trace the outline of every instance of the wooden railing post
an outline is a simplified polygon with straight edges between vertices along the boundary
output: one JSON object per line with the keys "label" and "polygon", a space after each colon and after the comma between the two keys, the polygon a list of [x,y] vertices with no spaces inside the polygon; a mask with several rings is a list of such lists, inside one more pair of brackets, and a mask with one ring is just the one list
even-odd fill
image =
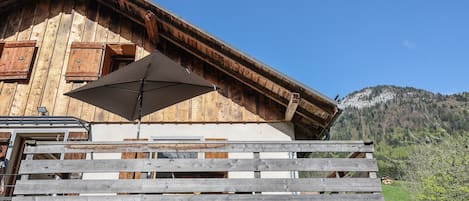
{"label": "wooden railing post", "polygon": [[[260,152],[253,152],[253,159],[255,160],[260,159]],[[259,171],[254,171],[254,178],[259,179],[261,178],[261,172]],[[254,194],[261,194],[261,192],[254,192]]]}
{"label": "wooden railing post", "polygon": [[[377,178],[377,172],[376,172],[372,171],[374,172],[369,172],[369,178]],[[366,159],[373,159],[373,153],[366,153]]]}
{"label": "wooden railing post", "polygon": [[[23,181],[27,181],[29,179],[29,175],[27,174],[23,175],[22,174],[20,180]],[[26,156],[24,160],[33,160],[33,156],[35,155],[32,154],[26,154]],[[31,145],[36,143],[33,141],[26,141],[24,146],[25,146],[24,148],[28,147],[26,146],[31,146]],[[25,195],[20,195],[18,196],[22,197]],[[11,191],[13,191],[15,187],[13,185],[13,190]]]}
{"label": "wooden railing post", "polygon": [[[35,145],[37,143],[33,140],[29,140],[25,142],[24,148],[28,147],[29,146]],[[26,154],[26,156],[24,160],[33,160],[33,156],[35,155],[32,154]],[[22,175],[21,178],[22,181],[28,180],[29,179],[29,175],[27,173],[26,175]]]}
{"label": "wooden railing post", "polygon": [[[373,159],[373,152],[367,152],[369,153],[365,153],[365,158],[368,159]],[[369,178],[377,178],[377,172],[369,172]],[[373,146],[373,142],[371,141],[367,141],[369,142],[365,142],[363,143],[367,146],[371,146],[371,147]]]}

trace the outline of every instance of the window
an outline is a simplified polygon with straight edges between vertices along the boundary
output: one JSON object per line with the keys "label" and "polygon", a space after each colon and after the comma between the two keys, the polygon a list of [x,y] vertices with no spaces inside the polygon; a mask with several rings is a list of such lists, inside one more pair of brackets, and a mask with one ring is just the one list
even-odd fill
{"label": "window", "polygon": [[[204,158],[208,159],[223,158],[228,158],[228,153],[224,152],[208,152],[204,153],[190,152],[160,152],[156,153],[152,153],[151,157],[155,159],[190,159]],[[227,172],[153,172],[151,174],[151,178],[227,178]],[[194,141],[203,141],[203,137],[153,137],[152,140],[157,141],[183,141],[187,142]],[[204,141],[226,141],[226,139],[222,138],[208,138]]]}
{"label": "window", "polygon": [[0,42],[0,80],[25,80],[29,79],[33,64],[34,57],[36,52],[36,41],[13,41],[11,42]]}
{"label": "window", "polygon": [[65,76],[67,82],[74,82],[93,81],[99,78],[100,76],[105,75],[118,69],[134,61],[135,57],[136,48],[135,44],[106,44],[90,42],[73,42],[71,46],[71,51],[67,70]]}
{"label": "window", "polygon": [[[151,153],[150,157],[154,159],[193,159],[202,158],[202,154],[200,154],[196,152],[158,152],[156,153]],[[158,178],[195,178],[199,177],[198,173],[188,172],[151,172],[150,177],[155,179]],[[203,137],[176,137],[172,136],[174,137],[153,137],[152,136],[151,141],[179,141],[190,142],[192,141],[197,142],[202,141]]]}
{"label": "window", "polygon": [[[124,152],[121,157],[123,159],[140,159],[147,158],[154,159],[187,159],[208,158],[212,159],[219,158],[219,159],[228,158],[228,153],[224,152],[208,152],[204,153],[190,152],[164,152],[146,153]],[[121,172],[118,179],[139,179],[143,176],[155,179],[164,178],[228,178],[228,173],[224,171],[222,172],[152,172],[147,175],[142,175],[141,172]],[[193,136],[173,136],[163,137],[157,136],[159,137],[152,137],[149,141],[176,141],[199,142],[205,140],[201,137]],[[226,141],[226,138],[208,138],[204,141]],[[136,139],[124,139],[124,141],[136,141]],[[148,139],[141,139],[138,141],[148,141]]]}
{"label": "window", "polygon": [[135,61],[135,57],[136,47],[134,44],[107,44],[106,46],[103,67],[102,72],[102,76],[117,70]]}

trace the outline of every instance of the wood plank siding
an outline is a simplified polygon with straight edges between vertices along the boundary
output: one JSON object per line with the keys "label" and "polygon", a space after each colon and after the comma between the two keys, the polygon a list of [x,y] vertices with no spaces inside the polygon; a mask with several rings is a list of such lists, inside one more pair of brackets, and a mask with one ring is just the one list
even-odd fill
{"label": "wood plank siding", "polygon": [[[25,41],[36,41],[35,53],[32,59],[32,67],[26,80],[0,79],[0,116],[37,116],[37,106],[46,106],[50,115],[59,116],[70,115],[90,122],[127,122],[123,118],[83,102],[65,96],[62,94],[83,85],[110,71],[108,58],[116,55],[108,52],[115,51],[107,44],[130,44],[135,52],[134,58],[138,60],[155,50],[159,50],[172,59],[218,86],[220,90],[187,100],[144,117],[142,122],[251,122],[292,121],[296,126],[298,138],[316,139],[320,137],[334,119],[340,113],[335,104],[301,86],[297,86],[289,79],[276,74],[273,70],[267,68],[214,39],[207,38],[206,34],[148,2],[137,0],[118,1],[110,0],[51,0],[35,1],[29,0],[14,1],[0,4],[0,35],[0,52],[6,42]],[[300,95],[296,111],[291,111],[287,120],[285,114],[290,98],[293,93]],[[82,44],[89,44],[97,52],[95,56],[89,56]]]}
{"label": "wood plank siding", "polygon": [[[83,82],[66,82],[65,77],[74,76],[76,72],[66,70],[75,61],[68,61],[71,57],[75,58],[77,46],[73,46],[72,42],[97,42],[118,44],[119,42],[136,44],[138,50],[135,57],[142,58],[156,48],[143,33],[145,33],[143,27],[134,24],[111,10],[99,5],[94,1],[35,1],[28,9],[28,13],[16,12],[8,13],[8,31],[0,37],[4,41],[15,41],[20,40],[19,35],[23,35],[21,40],[36,40],[38,51],[31,77],[27,83],[10,82],[5,80],[0,81],[2,88],[0,92],[2,103],[0,107],[0,115],[22,116],[27,115],[37,115],[36,106],[46,106],[50,114],[58,116],[71,115],[87,121],[104,122],[116,122],[125,120],[93,106],[65,97],[63,93],[83,85]],[[213,69],[210,65],[188,54],[180,54],[184,51],[165,40],[160,50],[171,58],[181,63],[195,72],[203,76],[221,88],[220,92],[214,92],[180,103],[148,116],[144,121],[189,122],[201,122],[258,121],[283,120],[283,112],[281,106],[274,103],[262,95],[254,92],[247,87],[242,87],[234,80]],[[0,18],[2,25],[6,21]],[[128,23],[118,23],[126,20]],[[276,107],[268,109],[269,105]],[[248,107],[251,111],[245,111]]]}

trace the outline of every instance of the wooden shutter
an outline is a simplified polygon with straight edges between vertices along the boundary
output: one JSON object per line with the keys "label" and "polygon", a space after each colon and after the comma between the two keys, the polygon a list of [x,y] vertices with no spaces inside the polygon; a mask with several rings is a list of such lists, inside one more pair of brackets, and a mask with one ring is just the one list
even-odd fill
{"label": "wooden shutter", "polygon": [[[121,156],[122,159],[134,159],[149,158],[149,153],[137,152],[123,152]],[[119,175],[119,179],[140,179],[141,177],[141,172],[120,172]],[[148,139],[124,139],[124,141],[148,141]]]}
{"label": "wooden shutter", "polygon": [[[88,139],[88,133],[84,132],[69,132],[68,137],[68,141],[87,141]],[[67,160],[81,160],[86,158],[86,153],[67,153],[64,155],[64,159]]]}
{"label": "wooden shutter", "polygon": [[0,145],[1,149],[0,154],[0,158],[2,158],[6,157],[6,155],[8,148],[9,142],[11,137],[11,133],[9,132],[0,132]]}
{"label": "wooden shutter", "polygon": [[103,43],[79,42],[72,42],[71,49],[68,66],[65,76],[67,82],[74,81],[93,81],[99,78],[100,72],[101,62],[103,54]]}
{"label": "wooden shutter", "polygon": [[[207,159],[220,158],[218,159],[228,158],[228,153],[226,152],[206,152],[205,154],[205,158]],[[227,139],[225,138],[207,138],[204,140],[209,141],[227,141]]]}
{"label": "wooden shutter", "polygon": [[36,41],[17,41],[13,42],[5,42],[1,45],[0,50],[0,80],[17,80],[28,79],[30,75],[31,71],[32,63],[36,48]]}
{"label": "wooden shutter", "polygon": [[[228,153],[226,152],[206,152],[205,155],[205,159],[224,159],[228,158]],[[207,175],[206,177],[211,178],[227,178],[228,176],[228,172],[210,172],[206,173],[203,173]],[[227,139],[225,138],[207,138],[204,140],[209,141],[227,141]]]}
{"label": "wooden shutter", "polygon": [[11,133],[9,132],[0,132],[0,143],[8,143],[11,137]]}
{"label": "wooden shutter", "polygon": [[0,41],[0,59],[1,57],[5,43],[5,42]]}

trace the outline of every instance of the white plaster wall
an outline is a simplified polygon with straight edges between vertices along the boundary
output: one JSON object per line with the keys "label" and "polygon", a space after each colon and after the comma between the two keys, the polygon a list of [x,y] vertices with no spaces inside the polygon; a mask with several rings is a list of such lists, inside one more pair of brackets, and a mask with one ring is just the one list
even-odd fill
{"label": "white plaster wall", "polygon": [[[294,133],[293,126],[288,123],[225,123],[221,124],[217,123],[208,123],[206,124],[142,124],[141,129],[140,138],[149,138],[153,136],[201,136],[205,138],[226,138],[231,141],[264,141],[268,140],[275,141],[288,141],[294,139]],[[137,138],[137,124],[92,124],[92,131],[93,141],[121,141],[126,138]]]}
{"label": "white plaster wall", "polygon": [[[154,136],[176,136],[180,137],[187,136],[196,136],[205,138],[225,138],[230,141],[290,141],[294,139],[294,129],[291,123],[207,123],[205,124],[142,124],[140,138],[145,138],[149,139]],[[122,141],[129,138],[136,138],[137,129],[137,125],[133,124],[94,124],[92,127],[92,141]],[[291,178],[293,173],[286,171],[281,172],[261,172],[261,178]],[[84,174],[83,179],[118,179],[118,173],[113,174]],[[254,172],[229,172],[229,178],[254,178]],[[290,158],[289,153],[261,153],[259,158]],[[108,154],[93,154],[94,159],[120,159],[121,154]],[[229,153],[229,158],[253,158],[253,153]]]}

